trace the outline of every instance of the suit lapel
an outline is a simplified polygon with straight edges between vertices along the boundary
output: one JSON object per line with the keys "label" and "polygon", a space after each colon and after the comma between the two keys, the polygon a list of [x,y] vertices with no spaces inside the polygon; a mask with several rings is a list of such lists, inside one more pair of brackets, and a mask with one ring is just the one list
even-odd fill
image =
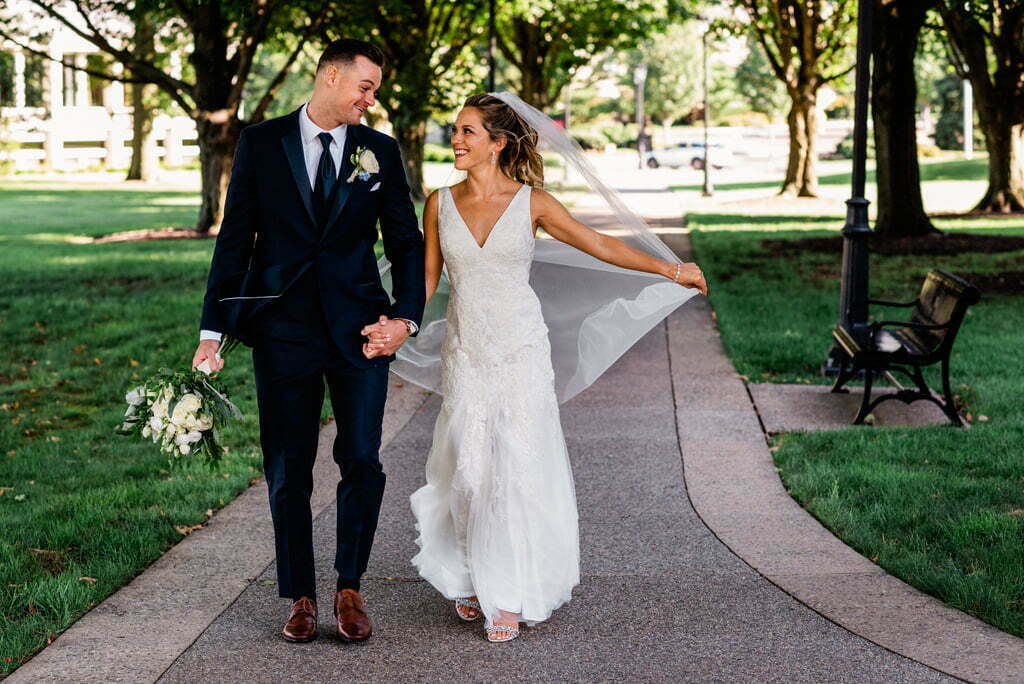
{"label": "suit lapel", "polygon": [[353,188],[353,184],[359,180],[349,183],[348,179],[355,167],[350,160],[359,144],[358,133],[358,125],[349,125],[346,130],[346,137],[339,170],[337,183],[329,216],[322,233],[322,239],[329,233],[339,217],[346,203]]}
{"label": "suit lapel", "polygon": [[287,133],[282,137],[282,142],[295,181],[307,213],[314,225],[317,225],[312,200],[312,190],[306,167],[298,117],[301,112],[301,108],[292,114]]}

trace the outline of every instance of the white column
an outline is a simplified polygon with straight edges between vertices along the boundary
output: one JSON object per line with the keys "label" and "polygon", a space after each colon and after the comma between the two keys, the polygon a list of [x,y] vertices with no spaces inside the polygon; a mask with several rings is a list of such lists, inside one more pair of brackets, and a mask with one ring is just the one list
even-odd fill
{"label": "white column", "polygon": [[48,86],[48,97],[45,104],[49,109],[50,116],[52,116],[64,106],[64,84],[63,73],[64,67],[60,61],[64,55],[56,48],[51,48],[50,53],[50,58],[47,62]]}
{"label": "white column", "polygon": [[969,160],[973,158],[973,92],[969,79],[963,79],[963,119],[964,153],[965,159]]}
{"label": "white column", "polygon": [[63,143],[57,127],[56,119],[59,117],[64,105],[64,82],[63,73],[64,67],[60,61],[63,56],[62,51],[51,45],[50,50],[51,59],[47,61],[46,94],[44,104],[48,109],[43,147],[45,156],[43,162],[44,169],[60,169],[64,167]]}
{"label": "white column", "polygon": [[163,144],[164,148],[163,162],[165,166],[175,167],[184,165],[183,147],[182,143],[183,139],[172,118],[171,122],[166,131]]}
{"label": "white column", "polygon": [[123,148],[123,139],[118,130],[118,117],[108,110],[107,130],[104,145],[105,150],[104,157],[104,165],[108,168],[117,168],[119,164],[119,154],[120,148]]}
{"label": "white column", "polygon": [[26,61],[24,52],[18,49],[13,52],[14,60],[14,99],[15,97],[14,107],[26,107],[26,94],[25,73]]}
{"label": "white column", "polygon": [[[122,112],[125,107],[125,91],[124,84],[119,81],[111,81],[103,88],[103,105],[111,114]],[[123,64],[115,61],[111,67],[111,73],[116,76],[122,76],[124,71]]]}
{"label": "white column", "polygon": [[[88,75],[85,71],[77,70],[74,73],[74,104],[77,106],[90,106],[91,94],[89,87],[89,79]],[[87,63],[87,58],[85,54],[80,53],[75,55],[74,60],[74,65],[80,69],[86,67]]]}

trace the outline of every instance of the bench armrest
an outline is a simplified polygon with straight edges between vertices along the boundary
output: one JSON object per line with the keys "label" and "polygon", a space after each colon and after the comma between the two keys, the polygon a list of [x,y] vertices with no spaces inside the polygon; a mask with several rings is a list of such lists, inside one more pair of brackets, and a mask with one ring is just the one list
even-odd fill
{"label": "bench armrest", "polygon": [[917,304],[918,300],[916,299],[909,302],[894,302],[883,300],[877,300],[869,299],[868,302],[870,304],[875,304],[884,306],[903,307],[909,307]]}
{"label": "bench armrest", "polygon": [[905,327],[922,330],[942,330],[948,328],[951,323],[941,324],[929,324],[901,321],[884,320],[873,322],[869,325],[873,333],[886,326],[892,326]]}

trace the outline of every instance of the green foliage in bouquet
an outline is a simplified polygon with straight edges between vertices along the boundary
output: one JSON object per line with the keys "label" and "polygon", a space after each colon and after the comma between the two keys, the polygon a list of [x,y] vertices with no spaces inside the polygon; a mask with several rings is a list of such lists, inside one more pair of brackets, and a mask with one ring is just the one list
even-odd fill
{"label": "green foliage in bouquet", "polygon": [[[219,431],[230,419],[243,420],[243,415],[228,397],[228,393],[218,378],[198,369],[184,369],[176,371],[166,368],[162,368],[143,384],[132,389],[124,396],[128,406],[122,423],[116,430],[119,434],[147,439],[159,445],[161,450],[168,454],[170,464],[183,463],[185,458],[198,458],[211,468],[215,467],[225,452],[219,438]],[[221,348],[220,355],[224,356],[239,343],[229,338]]]}

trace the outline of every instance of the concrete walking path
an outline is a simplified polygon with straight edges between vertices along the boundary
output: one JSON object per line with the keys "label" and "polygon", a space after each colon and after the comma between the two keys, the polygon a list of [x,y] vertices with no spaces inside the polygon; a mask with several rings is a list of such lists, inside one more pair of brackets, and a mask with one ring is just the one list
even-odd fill
{"label": "concrete walking path", "polygon": [[[463,623],[408,562],[417,550],[408,497],[423,481],[423,466],[440,400],[409,385],[392,388],[382,459],[389,477],[377,537],[363,589],[376,633],[366,644],[347,645],[335,640],[331,614],[335,466],[330,458],[331,425],[322,432],[314,508],[322,637],[311,644],[288,644],[279,637],[289,601],[278,598],[265,486],[259,484],[213,517],[207,527],[189,536],[146,572],[87,615],[10,678],[10,682],[211,681],[613,680],[650,681],[952,681],[948,675],[976,681],[1011,681],[1024,670],[1024,643],[916,592],[843,545],[788,497],[775,473],[749,393],[721,349],[706,300],[697,297],[649,333],[592,387],[561,408],[575,476],[580,512],[583,578],[570,604],[511,644],[487,644],[480,623]],[[689,248],[684,236],[673,236],[680,252]]]}

